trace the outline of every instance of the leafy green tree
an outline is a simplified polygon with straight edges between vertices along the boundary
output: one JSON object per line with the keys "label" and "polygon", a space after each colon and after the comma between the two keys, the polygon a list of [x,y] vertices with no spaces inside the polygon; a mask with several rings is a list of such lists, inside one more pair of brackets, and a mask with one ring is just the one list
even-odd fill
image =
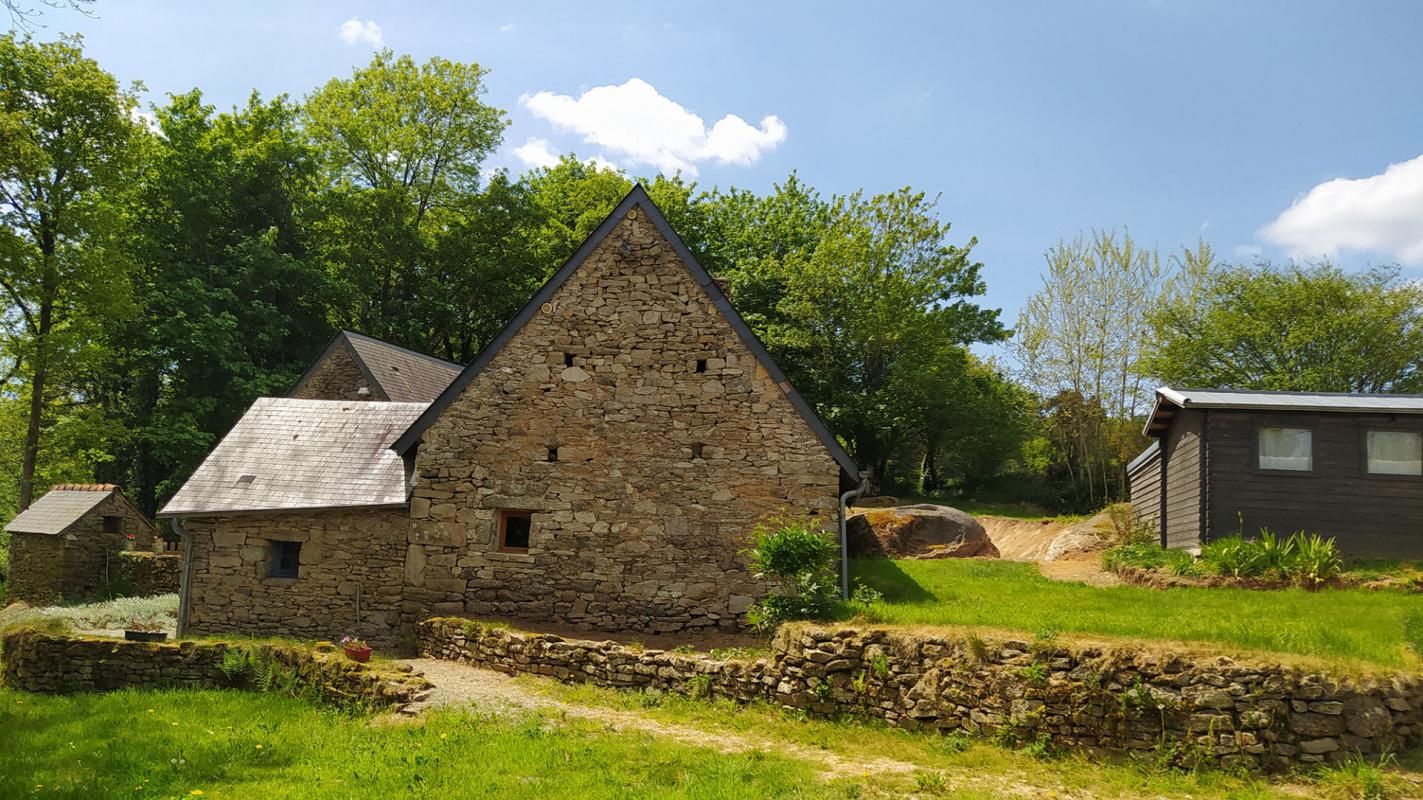
{"label": "leafy green tree", "polygon": [[1379,268],[1352,275],[1329,263],[1309,265],[1234,267],[1206,271],[1149,319],[1156,333],[1147,368],[1164,382],[1180,386],[1251,389],[1350,392],[1421,392],[1423,383],[1423,285],[1402,279],[1396,268]]}
{"label": "leafy green tree", "polygon": [[333,79],[306,100],[304,124],[317,150],[325,183],[315,232],[321,260],[343,293],[332,312],[336,324],[425,349],[436,338],[460,340],[473,334],[435,333],[433,323],[417,300],[443,270],[434,264],[445,231],[461,219],[461,202],[479,191],[482,162],[499,145],[506,122],[504,112],[483,102],[485,69],[436,57],[421,65],[385,50],[348,79]]}
{"label": "leafy green tree", "polygon": [[143,135],[130,117],[137,101],[83,52],[78,37],[42,44],[11,34],[0,37],[0,289],[4,294],[4,349],[12,364],[11,374],[28,401],[16,503],[23,510],[33,500],[41,440],[55,402],[84,403],[80,382],[85,372],[101,360],[107,324],[130,313],[130,263],[121,245],[125,198],[134,163],[134,140]]}
{"label": "leafy green tree", "polygon": [[995,364],[978,359],[964,347],[950,346],[919,377],[923,411],[910,455],[922,459],[918,471],[920,493],[931,495],[948,492],[971,497],[983,482],[1020,463],[1024,445],[1037,429],[1037,397],[1011,379]]}

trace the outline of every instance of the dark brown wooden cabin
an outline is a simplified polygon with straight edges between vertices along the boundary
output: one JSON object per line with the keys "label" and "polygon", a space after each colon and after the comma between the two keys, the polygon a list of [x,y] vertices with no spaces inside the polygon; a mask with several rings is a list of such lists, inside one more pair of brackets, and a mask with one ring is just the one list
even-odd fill
{"label": "dark brown wooden cabin", "polygon": [[1164,547],[1193,549],[1209,539],[1241,533],[1250,538],[1266,527],[1283,536],[1301,530],[1334,538],[1343,554],[1362,557],[1423,558],[1423,396],[1200,390],[1160,389],[1144,432],[1157,441],[1128,465],[1129,490],[1137,518],[1157,532]]}

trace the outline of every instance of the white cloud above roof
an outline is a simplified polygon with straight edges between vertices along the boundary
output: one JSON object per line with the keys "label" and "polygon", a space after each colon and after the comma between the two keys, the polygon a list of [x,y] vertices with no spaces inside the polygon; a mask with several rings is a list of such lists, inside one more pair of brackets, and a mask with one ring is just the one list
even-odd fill
{"label": "white cloud above roof", "polygon": [[1258,233],[1265,240],[1301,256],[1333,256],[1344,250],[1377,253],[1410,265],[1423,265],[1423,154],[1411,160],[1390,165],[1380,174],[1358,179],[1340,178],[1317,184]]}
{"label": "white cloud above roof", "polygon": [[695,177],[699,163],[750,165],[785,141],[789,130],[777,116],[767,115],[755,127],[740,116],[728,113],[709,127],[701,117],[661,93],[641,78],[632,78],[622,84],[594,87],[576,97],[544,91],[522,97],[520,102],[534,115],[553,124],[556,128],[580,134],[587,143],[603,148],[611,159],[635,165],[650,165],[665,173],[681,172]]}
{"label": "white cloud above roof", "polygon": [[364,43],[378,49],[384,45],[382,28],[372,20],[361,20],[357,17],[353,17],[342,24],[339,29],[339,34],[343,42],[349,46],[354,46]]}

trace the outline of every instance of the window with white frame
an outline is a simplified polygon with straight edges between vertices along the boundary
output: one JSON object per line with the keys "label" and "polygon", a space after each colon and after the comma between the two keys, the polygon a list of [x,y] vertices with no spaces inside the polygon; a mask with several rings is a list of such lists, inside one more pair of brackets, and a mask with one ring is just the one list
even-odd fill
{"label": "window with white frame", "polygon": [[1303,428],[1275,427],[1261,427],[1259,431],[1258,454],[1258,467],[1263,470],[1296,471],[1312,471],[1312,430]]}
{"label": "window with white frame", "polygon": [[1423,475],[1423,433],[1402,431],[1391,431],[1371,430],[1366,433],[1367,471],[1371,474],[1394,475]]}

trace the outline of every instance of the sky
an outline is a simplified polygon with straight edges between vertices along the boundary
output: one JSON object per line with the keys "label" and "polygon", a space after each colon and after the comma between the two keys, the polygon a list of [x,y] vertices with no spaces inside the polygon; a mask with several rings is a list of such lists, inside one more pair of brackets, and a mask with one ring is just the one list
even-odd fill
{"label": "sky", "polygon": [[1226,261],[1332,257],[1349,269],[1397,263],[1409,277],[1423,274],[1423,2],[1108,0],[899,3],[800,2],[440,3],[96,0],[88,17],[67,10],[46,10],[36,36],[83,33],[87,53],[122,81],[143,80],[149,103],[197,86],[219,110],[244,102],[252,90],[298,98],[368,62],[374,49],[476,62],[489,70],[486,100],[508,111],[511,125],[490,165],[520,171],[569,151],[644,176],[680,169],[703,185],[766,190],[793,171],[824,193],[891,191],[906,184],[937,196],[956,245],[977,238],[973,256],[984,264],[988,305],[1002,308],[1010,326],[1024,300],[1040,286],[1044,252],[1060,240],[1094,228],[1127,228],[1138,243],[1158,246],[1165,255],[1204,238]]}

